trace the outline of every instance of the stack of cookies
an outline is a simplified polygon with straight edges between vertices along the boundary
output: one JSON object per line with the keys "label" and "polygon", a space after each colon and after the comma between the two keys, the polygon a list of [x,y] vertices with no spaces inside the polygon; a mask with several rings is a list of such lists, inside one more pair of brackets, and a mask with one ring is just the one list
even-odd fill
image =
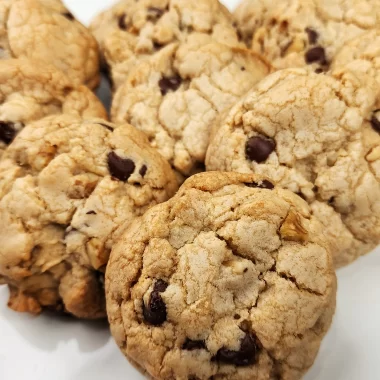
{"label": "stack of cookies", "polygon": [[[161,380],[299,380],[312,365],[335,312],[336,288],[335,268],[346,265],[380,244],[380,110],[380,3],[376,0],[243,0],[233,15],[216,0],[123,0],[94,19],[89,31],[57,0],[0,0],[1,40],[0,91],[0,281],[10,288],[9,306],[16,311],[38,313],[47,309],[85,319],[108,318],[113,336],[128,360],[150,378]],[[97,87],[101,68],[112,84],[111,121],[92,90]]]}

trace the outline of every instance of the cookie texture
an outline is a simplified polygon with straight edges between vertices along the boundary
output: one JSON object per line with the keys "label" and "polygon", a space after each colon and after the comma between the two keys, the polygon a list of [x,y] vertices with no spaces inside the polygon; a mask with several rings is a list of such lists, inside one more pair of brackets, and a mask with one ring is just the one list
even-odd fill
{"label": "cookie texture", "polygon": [[367,31],[377,29],[380,19],[380,3],[376,0],[289,0],[282,1],[265,0],[243,0],[234,13],[235,23],[242,38],[253,50],[262,54],[278,69],[307,66],[316,71],[326,71],[334,58],[338,50],[350,40]]}
{"label": "cookie texture", "polygon": [[112,333],[123,352],[131,362],[143,369],[154,379],[224,379],[229,380],[300,379],[313,362],[322,339],[329,327],[335,308],[336,285],[331,255],[320,225],[307,203],[290,191],[282,189],[266,178],[247,174],[211,172],[198,174],[188,179],[173,199],[152,208],[141,218],[135,221],[113,248],[106,274],[107,310]]}
{"label": "cookie texture", "polygon": [[123,0],[94,19],[90,28],[99,42],[104,56],[105,62],[110,68],[112,78],[115,89],[123,84],[130,70],[145,58],[155,54],[168,44],[186,41],[189,35],[198,34],[205,34],[211,36],[215,41],[236,46],[240,45],[236,32],[232,25],[232,17],[228,10],[216,0],[189,1],[185,0]]}
{"label": "cookie texture", "polygon": [[338,79],[325,75],[311,73],[305,69],[286,69],[268,76],[238,104],[231,111],[222,123],[210,145],[207,153],[206,166],[207,170],[220,170],[267,175],[284,187],[304,197],[311,206],[313,213],[324,224],[325,232],[331,243],[336,266],[342,266],[373,249],[380,241],[380,142],[379,130],[376,123],[371,124],[368,119],[369,115],[374,114],[375,92],[372,87],[368,88],[354,75],[342,74]]}
{"label": "cookie texture", "polygon": [[0,60],[0,158],[4,149],[9,145],[20,130],[28,123],[48,115],[66,113],[81,116],[85,118],[92,117],[107,118],[107,114],[102,104],[90,90],[85,85],[76,85],[62,72],[57,70],[54,66],[41,64],[41,62],[24,59]]}
{"label": "cookie texture", "polygon": [[142,63],[132,72],[123,86],[117,91],[112,105],[111,116],[114,123],[127,122],[146,133],[151,143],[172,165],[177,171],[186,176],[198,171],[203,165],[211,130],[223,113],[233,105],[255,84],[269,73],[269,65],[256,54],[245,49],[230,47],[223,44],[216,43],[212,37],[206,34],[192,34],[185,43],[168,45],[150,59]]}
{"label": "cookie texture", "polygon": [[76,20],[60,0],[1,0],[0,5],[0,59],[21,58],[29,58],[53,65],[66,74],[75,85],[84,84],[91,88],[95,88],[99,82],[99,55],[97,42],[88,30]]}
{"label": "cookie texture", "polygon": [[75,115],[51,116],[26,126],[7,150],[0,164],[0,269],[0,279],[10,287],[9,306],[16,311],[38,313],[45,308],[66,312],[81,318],[97,318],[105,316],[104,271],[112,245],[125,227],[154,204],[167,200],[177,190],[177,181],[169,165],[149,144],[145,136],[130,125],[116,126],[100,119],[83,121]]}

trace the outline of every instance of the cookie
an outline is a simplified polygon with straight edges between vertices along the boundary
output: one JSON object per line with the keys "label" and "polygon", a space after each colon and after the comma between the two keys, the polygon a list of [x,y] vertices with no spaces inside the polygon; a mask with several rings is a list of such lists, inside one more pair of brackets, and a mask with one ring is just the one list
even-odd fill
{"label": "cookie", "polygon": [[94,19],[90,28],[97,39],[103,52],[106,65],[110,67],[113,84],[115,89],[124,83],[130,70],[141,61],[159,51],[168,44],[185,41],[190,34],[207,34],[217,41],[235,46],[239,45],[237,35],[232,25],[232,17],[228,10],[216,0],[204,0],[198,1],[176,0],[123,0]]}
{"label": "cookie", "polygon": [[60,0],[2,0],[0,4],[0,59],[21,58],[28,58],[39,60],[44,63],[55,65],[59,69],[66,73],[72,82],[77,85],[84,84],[91,88],[95,88],[99,82],[99,54],[96,40],[86,28],[76,20]]}
{"label": "cookie", "polygon": [[155,379],[223,379],[227,380],[276,379],[299,379],[312,364],[318,351],[321,340],[329,328],[335,308],[336,285],[331,255],[320,225],[308,204],[290,191],[282,189],[266,178],[245,174],[215,172],[198,174],[187,180],[172,199],[150,209],[142,218],[135,221],[113,248],[106,273],[106,294],[108,315],[112,333],[121,349],[129,360],[146,371]]}
{"label": "cookie", "polygon": [[262,54],[278,69],[306,66],[318,72],[326,71],[334,58],[338,50],[350,40],[367,31],[376,29],[380,21],[380,3],[376,0],[287,0],[283,1],[263,0],[243,0],[234,13],[236,26],[242,38],[253,50]]}
{"label": "cookie", "polygon": [[222,113],[230,107],[255,84],[269,73],[269,65],[256,54],[245,49],[231,47],[215,42],[211,36],[204,34],[192,34],[185,43],[168,45],[154,56],[139,65],[115,94],[111,112],[113,121],[117,123],[127,122],[146,133],[151,143],[172,165],[177,171],[186,176],[198,171],[203,167],[210,131]]}
{"label": "cookie", "polygon": [[78,115],[86,118],[91,117],[107,118],[107,114],[101,103],[89,89],[82,85],[76,85],[63,73],[53,66],[41,64],[41,62],[23,59],[0,60],[0,158],[3,151],[12,141],[16,135],[24,126],[30,122],[52,114],[66,113]]}
{"label": "cookie", "polygon": [[176,179],[169,165],[149,144],[145,136],[130,125],[116,126],[100,119],[83,121],[75,115],[51,116],[26,126],[6,151],[0,165],[0,242],[0,278],[9,285],[10,293],[9,306],[16,311],[37,313],[46,308],[66,312],[81,318],[97,318],[105,316],[104,281],[104,271],[113,242],[117,240],[123,229],[151,206],[168,199],[177,189]]}
{"label": "cookie", "polygon": [[366,120],[374,104],[376,91],[361,84],[342,78],[338,80],[327,75],[310,73],[307,69],[286,69],[268,76],[240,102],[230,112],[216,133],[208,149],[206,161],[207,170],[233,171],[266,175],[272,178],[282,186],[304,197],[310,205],[314,214],[324,224],[326,237],[332,242],[335,266],[342,266],[373,249],[380,241],[380,137],[375,124],[369,127]]}
{"label": "cookie", "polygon": [[350,71],[356,74],[367,75],[374,79],[380,85],[380,30],[376,29],[362,34],[358,37],[350,41],[340,49],[332,61],[331,70],[333,74]]}

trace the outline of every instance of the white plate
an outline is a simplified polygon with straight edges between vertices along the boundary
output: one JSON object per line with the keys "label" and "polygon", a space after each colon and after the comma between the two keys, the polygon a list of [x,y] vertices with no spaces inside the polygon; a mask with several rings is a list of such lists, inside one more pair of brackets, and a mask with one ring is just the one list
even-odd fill
{"label": "white plate", "polygon": [[[110,336],[105,323],[79,321],[72,319],[46,315],[36,317],[12,312],[6,306],[8,292],[6,287],[0,287],[0,380],[140,380],[144,379],[123,357]],[[352,265],[339,271],[338,309],[333,326],[323,344],[316,363],[305,380],[380,380],[380,247],[375,252],[361,259]],[[111,5],[114,1],[106,0],[66,0],[67,5],[80,20],[86,23],[100,10]],[[237,1],[224,1],[228,6],[233,7]]]}

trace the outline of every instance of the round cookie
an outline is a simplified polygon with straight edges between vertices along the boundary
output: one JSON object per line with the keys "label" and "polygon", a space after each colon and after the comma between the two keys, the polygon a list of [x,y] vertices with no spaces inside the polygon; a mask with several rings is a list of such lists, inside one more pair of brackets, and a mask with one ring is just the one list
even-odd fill
{"label": "round cookie", "polygon": [[217,43],[212,37],[206,34],[194,34],[189,36],[185,43],[168,45],[149,59],[141,63],[129,76],[125,83],[116,93],[113,101],[111,113],[113,121],[118,123],[127,122],[146,133],[151,143],[172,165],[181,174],[188,176],[202,168],[209,140],[210,132],[222,113],[228,109],[255,84],[269,73],[270,69],[268,64],[254,53],[248,50]]}
{"label": "round cookie", "polygon": [[282,186],[304,197],[311,206],[313,213],[324,225],[326,235],[333,246],[332,250],[336,266],[342,266],[373,249],[380,241],[380,136],[366,121],[374,102],[375,90],[367,88],[356,77],[357,82],[349,80],[347,74],[338,79],[324,75],[311,73],[306,69],[286,69],[268,76],[240,102],[232,109],[215,134],[207,152],[206,165],[207,170],[233,171],[266,175],[275,180]]}
{"label": "round cookie", "polygon": [[265,56],[273,65],[277,69],[308,66],[318,72],[327,70],[338,50],[350,40],[358,36],[365,31],[377,29],[380,19],[380,2],[376,0],[287,0],[283,1],[263,0],[243,0],[234,13],[235,23],[242,38],[253,50]]}
{"label": "round cookie", "polygon": [[99,42],[107,65],[111,69],[114,88],[116,89],[123,84],[130,70],[142,60],[154,54],[169,44],[176,42],[184,42],[190,34],[206,34],[219,42],[239,46],[237,35],[232,25],[232,17],[228,10],[216,0],[189,1],[185,0],[141,0],[137,2],[133,0],[123,0],[104,12],[94,19],[90,28]]}
{"label": "round cookie", "polygon": [[267,179],[254,175],[215,172],[198,174],[188,179],[172,199],[154,207],[133,223],[113,248],[106,273],[106,288],[107,310],[112,333],[122,351],[131,362],[148,372],[156,380],[191,379],[249,380],[254,379],[299,379],[313,363],[321,342],[330,325],[335,308],[336,284],[331,255],[320,225],[307,203],[291,192],[276,186]]}
{"label": "round cookie", "polygon": [[66,73],[72,82],[77,85],[84,84],[91,88],[95,88],[99,82],[99,56],[97,42],[88,30],[74,18],[60,0],[1,0],[0,5],[0,59],[19,58],[28,58],[38,60],[44,63],[51,64]]}
{"label": "round cookie", "polygon": [[150,146],[145,136],[130,125],[116,126],[99,119],[83,121],[75,116],[62,115],[48,117],[26,126],[6,151],[0,165],[0,242],[0,279],[9,285],[10,293],[9,306],[16,311],[38,313],[45,308],[66,312],[81,318],[97,318],[105,316],[104,281],[104,271],[112,245],[127,226],[151,206],[168,199],[177,189],[176,178],[168,163]]}
{"label": "round cookie", "polygon": [[53,66],[42,64],[36,61],[21,59],[0,60],[0,158],[2,152],[24,126],[30,122],[52,114],[67,113],[81,116],[85,118],[94,117],[107,118],[107,113],[102,104],[86,86],[74,84],[63,72],[59,71]]}

